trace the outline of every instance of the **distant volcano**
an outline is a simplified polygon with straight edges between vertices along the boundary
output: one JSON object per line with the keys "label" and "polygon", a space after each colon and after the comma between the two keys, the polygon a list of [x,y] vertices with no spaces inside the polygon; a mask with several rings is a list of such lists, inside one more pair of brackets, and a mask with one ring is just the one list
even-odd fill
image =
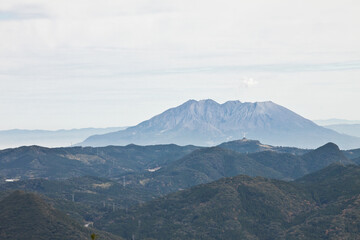
{"label": "distant volcano", "polygon": [[88,146],[125,145],[132,143],[141,145],[162,144],[173,143],[181,145],[186,145],[191,144],[203,146],[215,145],[223,142],[242,138],[245,136],[252,139],[257,139],[265,143],[274,145],[291,146],[306,148],[313,148],[331,141],[336,143],[343,149],[360,147],[360,138],[344,135],[317,125],[311,121],[302,117],[286,108],[269,101],[252,103],[248,102],[243,103],[239,101],[229,101],[223,104],[221,104],[209,99],[200,101],[190,100],[179,106],[168,110],[154,117],[135,126],[116,132],[100,135],[95,135],[88,138],[78,145]]}

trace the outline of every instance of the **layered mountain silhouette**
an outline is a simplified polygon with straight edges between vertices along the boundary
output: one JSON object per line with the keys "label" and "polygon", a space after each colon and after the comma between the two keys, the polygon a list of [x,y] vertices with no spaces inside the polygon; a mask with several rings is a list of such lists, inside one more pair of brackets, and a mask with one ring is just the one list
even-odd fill
{"label": "layered mountain silhouette", "polygon": [[[55,199],[71,201],[72,195],[75,195],[75,203],[84,203],[89,206],[101,207],[101,211],[108,209],[103,206],[115,204],[116,207],[124,208],[172,192],[217,180],[224,177],[231,177],[241,174],[252,176],[259,176],[284,180],[293,180],[337,162],[344,164],[359,164],[360,160],[347,158],[345,154],[356,157],[359,149],[348,151],[341,151],[337,145],[329,143],[314,150],[306,150],[266,145],[254,140],[242,139],[221,144],[216,147],[201,148],[193,146],[182,147],[174,145],[135,146],[137,145],[122,146],[113,146],[97,148],[83,148],[79,147],[69,148],[52,149],[37,147],[25,147],[0,151],[0,175],[4,184],[0,184],[0,192],[18,189],[28,191],[34,191]],[[16,182],[5,182],[5,178],[17,177],[22,179]],[[87,177],[83,175],[90,175],[98,177]],[[63,178],[77,176],[70,179]],[[40,177],[49,179],[37,179]],[[109,177],[113,180],[105,179]]]}
{"label": "layered mountain silhouette", "polygon": [[[172,172],[171,168],[184,170],[184,175],[190,175],[186,170],[195,166],[191,171],[217,171],[220,177],[231,176],[238,174],[258,175],[282,179],[293,179],[326,166],[333,162],[358,163],[350,160],[360,157],[360,148],[341,152],[337,145],[330,143],[317,150],[302,149],[291,147],[279,147],[263,144],[256,140],[242,139],[223,143],[215,147],[180,146],[172,144],[164,145],[139,146],[133,144],[125,146],[89,147],[47,148],[36,146],[23,147],[12,149],[0,150],[0,179],[19,178],[23,180],[37,178],[60,179],[84,176],[94,176],[108,178],[118,178],[127,175],[139,177],[145,175],[156,175]],[[230,171],[222,171],[220,163]],[[195,162],[203,169],[196,169]],[[302,163],[297,168],[295,163]],[[215,170],[208,170],[210,166]],[[217,178],[210,177],[211,181]],[[294,172],[286,167],[292,168]],[[268,168],[275,170],[271,172]]]}
{"label": "layered mountain silhouette", "polygon": [[254,178],[242,175],[229,178],[224,178],[214,182],[196,186],[190,189],[173,193],[140,206],[134,207],[127,212],[123,211],[108,214],[94,225],[99,228],[119,235],[127,239],[134,237],[138,239],[295,239],[358,239],[360,228],[360,195],[359,187],[360,167],[352,165],[346,166],[339,164],[333,164],[320,171],[304,177],[294,182],[287,182],[259,177]]}
{"label": "layered mountain silhouette", "polygon": [[[360,167],[353,165],[358,159],[359,148],[349,151],[342,151],[333,143],[328,143],[314,150],[307,150],[267,145],[255,140],[242,139],[221,144],[216,147],[203,148],[191,146],[181,147],[174,145],[141,146],[129,145],[125,147],[115,146],[100,148],[68,148],[50,149],[33,146],[0,151],[1,173],[25,174],[25,176],[47,176],[61,179],[55,180],[35,179],[13,182],[4,182],[0,184],[0,239],[90,239],[90,234],[95,231],[103,239],[118,239],[106,233],[110,232],[126,239],[295,239],[356,239],[359,229],[359,179]],[[60,178],[70,175],[84,174],[107,175],[109,168],[119,173],[122,169],[126,169],[119,178],[107,179],[89,176],[66,179]],[[39,193],[47,197],[45,202],[37,195],[16,191],[8,196],[9,192],[17,189]],[[105,232],[83,227],[85,221],[93,222],[94,227]],[[160,166],[153,170],[148,167]],[[293,183],[286,181],[296,179]],[[124,183],[122,176],[127,177]],[[350,160],[347,156],[355,157]]]}
{"label": "layered mountain silhouette", "polygon": [[284,107],[271,102],[257,102],[253,103],[247,102],[243,103],[239,101],[229,101],[223,104],[220,104],[212,100],[202,100],[200,101],[190,100],[179,106],[170,109],[154,117],[135,126],[116,132],[100,135],[95,135],[88,138],[79,145],[87,146],[126,145],[131,143],[143,145],[160,144],[172,143],[182,145],[192,144],[202,146],[211,146],[219,144],[223,142],[242,138],[245,134],[248,138],[256,139],[269,144],[281,146],[293,146],[307,148],[313,148],[331,141],[337,143],[342,149],[355,148],[360,146],[360,138],[353,137],[346,135],[340,134],[332,130],[321,127]]}

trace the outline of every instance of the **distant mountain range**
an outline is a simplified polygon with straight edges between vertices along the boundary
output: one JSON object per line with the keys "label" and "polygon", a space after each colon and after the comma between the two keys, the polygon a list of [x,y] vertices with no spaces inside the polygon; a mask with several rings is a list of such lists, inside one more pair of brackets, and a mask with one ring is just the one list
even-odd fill
{"label": "distant mountain range", "polygon": [[333,130],[339,133],[357,137],[360,137],[360,120],[354,120],[334,119],[329,119],[327,120],[314,120],[315,123],[326,128]]}
{"label": "distant mountain range", "polygon": [[121,130],[125,129],[125,127],[113,127],[111,128],[88,128],[65,130],[57,130],[53,131],[43,130],[25,130],[21,129],[3,130],[0,131],[0,149],[11,148],[23,146],[38,145],[46,147],[66,147],[84,140],[90,136],[98,134],[103,134]]}
{"label": "distant mountain range", "polygon": [[360,120],[354,120],[338,119],[334,118],[332,119],[314,120],[312,121],[321,126],[336,125],[353,124],[360,124]]}
{"label": "distant mountain range", "polygon": [[331,129],[342,134],[345,134],[357,137],[360,137],[360,124],[337,124],[333,125],[329,125],[323,126],[329,129]]}
{"label": "distant mountain range", "polygon": [[201,146],[213,146],[223,142],[238,139],[244,136],[253,139],[257,139],[265,143],[280,146],[292,146],[304,148],[314,148],[329,142],[334,142],[344,149],[356,148],[360,146],[360,138],[349,136],[344,134],[340,134],[334,131],[317,125],[311,121],[283,107],[272,102],[257,102],[253,103],[236,101],[229,101],[223,104],[220,104],[212,100],[202,100],[200,101],[190,100],[185,103],[177,107],[168,110],[152,118],[137,125],[120,131],[90,137],[78,145],[87,146],[126,145],[131,143],[143,145],[175,143],[174,144],[184,145],[191,144]]}

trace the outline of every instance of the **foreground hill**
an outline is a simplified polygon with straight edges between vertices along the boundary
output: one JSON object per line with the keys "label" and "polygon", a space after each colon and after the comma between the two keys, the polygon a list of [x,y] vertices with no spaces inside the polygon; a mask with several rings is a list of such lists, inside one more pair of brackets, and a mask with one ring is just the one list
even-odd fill
{"label": "foreground hill", "polygon": [[342,165],[337,164],[293,182],[286,182],[259,177],[253,178],[245,176],[226,178],[207,184],[196,186],[190,189],[171,194],[138,207],[134,207],[127,212],[118,212],[112,213],[98,222],[95,226],[119,235],[127,239],[134,237],[138,239],[358,239],[360,227],[360,167],[352,165],[346,167]]}
{"label": "foreground hill", "polygon": [[86,176],[61,180],[31,179],[5,183],[0,184],[0,201],[1,196],[13,191],[18,190],[40,194],[47,198],[44,198],[56,208],[65,212],[80,222],[92,222],[107,212],[119,209],[124,209],[131,206],[140,204],[158,197],[157,193],[140,185],[130,186],[126,184],[116,182],[108,179],[96,177]]}
{"label": "foreground hill", "polygon": [[223,104],[220,104],[212,100],[204,100],[200,101],[190,100],[179,106],[170,109],[152,118],[137,125],[124,130],[101,135],[91,136],[79,145],[89,146],[126,145],[132,143],[143,145],[173,143],[182,145],[187,144],[192,144],[202,146],[212,146],[227,141],[241,138],[245,134],[250,138],[259,140],[273,145],[312,148],[326,143],[330,141],[338,143],[341,147],[346,149],[360,147],[360,138],[352,137],[340,134],[332,130],[321,127],[293,112],[283,107],[272,102],[268,102],[242,103],[238,101],[229,101]]}
{"label": "foreground hill", "polygon": [[38,196],[34,194],[15,191],[0,202],[0,217],[1,221],[0,230],[0,238],[3,240],[21,240],[25,239],[34,240],[61,240],[65,239],[72,240],[86,240],[90,239],[91,234],[95,232],[103,239],[113,240],[121,238],[102,232],[92,229],[86,228],[77,223],[61,212],[55,209],[44,201]]}

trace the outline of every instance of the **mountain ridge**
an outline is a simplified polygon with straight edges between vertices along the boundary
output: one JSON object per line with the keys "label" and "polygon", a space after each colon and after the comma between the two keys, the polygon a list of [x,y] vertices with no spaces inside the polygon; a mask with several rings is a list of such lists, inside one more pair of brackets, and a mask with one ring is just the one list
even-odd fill
{"label": "mountain ridge", "polygon": [[259,176],[290,181],[326,167],[333,163],[339,162],[343,164],[355,164],[355,162],[347,158],[337,145],[329,143],[302,155],[296,155],[288,152],[264,151],[246,154],[219,147],[200,148],[164,166],[160,169],[154,172],[139,173],[127,176],[130,186],[141,186],[149,191],[162,195],[179,190],[188,188],[198,184],[202,184],[217,180],[224,177],[232,177],[240,174],[244,174],[253,177]]}
{"label": "mountain ridge", "polygon": [[193,146],[185,146],[183,147],[171,144],[166,145],[146,146],[129,145],[125,146],[110,146],[97,148],[85,147],[51,148],[36,146],[27,146],[11,149],[0,150],[0,178],[16,178],[20,177],[25,178],[63,178],[88,175],[107,177],[115,177],[119,175],[145,170],[149,168],[153,168],[179,158],[189,153],[199,147]]}

